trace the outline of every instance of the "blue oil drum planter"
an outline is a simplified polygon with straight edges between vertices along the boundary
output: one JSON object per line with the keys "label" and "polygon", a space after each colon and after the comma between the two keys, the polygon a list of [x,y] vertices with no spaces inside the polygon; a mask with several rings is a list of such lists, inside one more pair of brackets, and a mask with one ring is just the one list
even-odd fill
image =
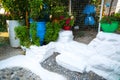
{"label": "blue oil drum planter", "polygon": [[[43,45],[45,33],[46,33],[46,22],[44,21],[40,21],[42,22],[29,22],[31,23],[29,24],[33,26],[30,26],[30,35],[31,41],[33,41],[32,38],[32,37],[36,37],[35,36],[39,38],[39,41],[40,45]],[[32,34],[33,31],[36,31],[36,34]],[[33,43],[34,43],[35,42],[33,42]]]}
{"label": "blue oil drum planter", "polygon": [[46,22],[42,21],[43,22],[37,22],[37,37],[41,38],[40,39],[40,44],[43,45],[45,35],[46,31]]}

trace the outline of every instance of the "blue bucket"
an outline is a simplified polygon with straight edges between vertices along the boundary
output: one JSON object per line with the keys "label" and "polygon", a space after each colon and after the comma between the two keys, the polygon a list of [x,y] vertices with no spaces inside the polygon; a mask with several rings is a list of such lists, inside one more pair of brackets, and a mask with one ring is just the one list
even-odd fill
{"label": "blue bucket", "polygon": [[40,44],[43,45],[45,33],[46,31],[46,22],[37,22],[37,35],[40,39]]}
{"label": "blue bucket", "polygon": [[96,7],[93,5],[86,5],[85,9],[83,10],[83,14],[88,14],[86,15],[92,14],[96,12]]}
{"label": "blue bucket", "polygon": [[93,16],[88,16],[86,17],[85,18],[85,23],[84,21],[85,25],[95,25],[95,21]]}

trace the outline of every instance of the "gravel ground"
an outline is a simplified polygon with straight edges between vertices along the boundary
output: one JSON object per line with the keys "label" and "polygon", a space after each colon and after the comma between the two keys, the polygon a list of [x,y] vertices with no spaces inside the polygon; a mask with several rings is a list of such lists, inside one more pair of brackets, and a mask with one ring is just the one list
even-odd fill
{"label": "gravel ground", "polygon": [[56,60],[56,56],[60,54],[59,53],[55,53],[47,59],[41,63],[42,67],[43,67],[48,70],[54,72],[58,73],[66,77],[67,79],[68,80],[105,80],[105,79],[92,72],[86,73],[87,72],[81,73],[69,70],[57,64],[55,58]]}
{"label": "gravel ground", "polygon": [[0,80],[41,80],[40,77],[30,71],[30,70],[19,67],[13,67],[11,68],[7,68],[0,70]]}
{"label": "gravel ground", "polygon": [[[58,73],[64,76],[69,80],[106,80],[96,74],[92,72],[86,73],[87,72],[82,73],[71,71],[57,64],[55,60],[57,55],[59,55],[59,53],[55,53],[47,59],[41,63],[42,67],[48,70],[53,72]],[[29,70],[22,68],[16,67],[12,67],[14,68],[7,68],[0,70],[0,80],[41,80],[38,76],[34,74]],[[9,46],[10,45],[5,43],[7,42],[0,44],[0,60],[1,60],[17,55],[19,55],[25,53],[19,48],[13,48]],[[92,30],[90,31],[81,31],[77,30],[72,33],[76,36],[74,36],[74,40],[80,42],[88,44],[92,39],[96,36],[97,32]],[[0,39],[1,41],[1,37]]]}
{"label": "gravel ground", "polygon": [[89,44],[90,40],[91,41],[96,37],[97,31],[93,30],[88,30],[90,31],[86,30],[86,31],[75,30],[74,32],[73,30],[74,40],[82,43]]}

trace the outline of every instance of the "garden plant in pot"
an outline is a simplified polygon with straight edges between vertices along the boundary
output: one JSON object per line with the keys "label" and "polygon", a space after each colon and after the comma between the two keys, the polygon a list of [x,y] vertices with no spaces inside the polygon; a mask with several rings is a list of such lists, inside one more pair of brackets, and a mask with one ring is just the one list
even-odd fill
{"label": "garden plant in pot", "polygon": [[100,22],[101,23],[101,27],[104,32],[114,32],[118,29],[119,23],[119,18],[115,15],[117,14],[111,14],[113,15],[105,16],[103,17]]}
{"label": "garden plant in pot", "polygon": [[[11,46],[14,47],[19,47],[20,46],[19,41],[19,40],[15,38],[15,35],[14,28],[19,25],[22,25],[24,22],[23,23],[25,16],[25,12],[27,8],[26,3],[28,1],[14,0],[0,0],[0,2],[1,2],[3,7],[5,10],[7,14],[6,21],[7,19],[6,23],[7,21],[9,35],[10,43]],[[22,21],[22,24],[21,23]]]}
{"label": "garden plant in pot", "polygon": [[115,1],[113,0],[111,0],[109,8],[108,14],[101,19],[100,24],[101,22],[101,27],[104,32],[111,32],[109,33],[115,32],[118,28],[119,24],[119,20],[120,20],[118,16],[117,17],[118,13],[115,13],[111,12],[113,2]]}
{"label": "garden plant in pot", "polygon": [[[55,21],[60,23],[62,27],[63,26],[65,25],[68,26],[66,25],[71,25],[72,27],[72,23],[73,17],[69,16],[67,10],[68,12],[68,8],[66,6],[62,5],[61,6],[58,4],[54,4],[54,6],[51,6],[50,15],[51,13],[51,21]],[[57,1],[56,3],[58,3]],[[61,2],[61,4],[62,4],[62,3]],[[71,20],[71,18],[72,18],[72,19]]]}
{"label": "garden plant in pot", "polygon": [[49,0],[45,0],[46,2],[49,6],[47,7],[49,7],[50,21],[47,22],[46,25],[45,42],[43,43],[47,44],[52,41],[56,41],[58,38],[58,36],[61,29],[62,31],[63,25],[63,23],[61,19],[60,21],[60,16],[66,16],[67,12],[66,11],[66,7],[62,5],[64,4],[60,1],[62,0],[53,0],[55,1]]}
{"label": "garden plant in pot", "polygon": [[47,22],[46,27],[45,41],[46,45],[47,44],[52,41],[56,41],[58,38],[59,32],[62,30],[71,30],[72,25],[73,27],[74,21],[73,16],[71,17],[72,16],[63,17],[65,16],[61,16],[58,18],[57,16],[57,20],[54,20],[54,19],[51,21]]}
{"label": "garden plant in pot", "polygon": [[48,14],[49,12],[47,7],[43,0],[30,0],[29,3],[30,7],[29,8],[30,14],[29,12],[30,16],[30,17],[33,21],[34,22],[30,22],[30,33],[32,31],[34,26],[36,26],[33,24],[36,24],[37,36],[38,37],[40,38],[40,44],[43,45],[45,32],[46,32],[46,22],[48,19]]}
{"label": "garden plant in pot", "polygon": [[65,16],[60,16],[60,22],[62,27],[63,25],[63,30],[71,30],[72,26],[73,28],[74,22],[74,16],[69,16],[63,17]]}

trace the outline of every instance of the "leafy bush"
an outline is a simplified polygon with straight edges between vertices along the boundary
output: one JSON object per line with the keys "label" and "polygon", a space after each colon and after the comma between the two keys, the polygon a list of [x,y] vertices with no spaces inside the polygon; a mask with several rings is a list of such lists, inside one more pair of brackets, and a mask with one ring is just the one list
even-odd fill
{"label": "leafy bush", "polygon": [[37,28],[36,30],[37,25],[36,22],[32,22],[30,25],[30,36],[32,40],[32,44],[35,45],[40,46],[40,39],[41,38],[37,37],[37,30],[36,32]]}
{"label": "leafy bush", "polygon": [[104,23],[110,23],[116,21],[118,21],[120,24],[120,14],[119,13],[115,13],[117,14],[114,14],[107,16],[102,17],[101,21],[99,22]]}
{"label": "leafy bush", "polygon": [[29,28],[28,30],[27,26],[21,26],[15,27],[15,31],[16,37],[20,39],[20,43],[23,47],[24,46],[28,48],[32,45],[40,46],[40,39],[35,35],[37,34],[36,29],[36,23],[33,22],[30,26],[31,28],[29,33]]}
{"label": "leafy bush", "polygon": [[20,44],[23,46],[29,47],[32,43],[31,43],[29,35],[29,32],[26,26],[17,26],[19,27],[15,27],[15,30],[16,38],[19,38],[20,40]]}
{"label": "leafy bush", "polygon": [[51,42],[52,41],[56,41],[58,37],[59,33],[59,31],[60,31],[62,27],[61,26],[58,22],[47,22],[46,27],[45,41],[47,43]]}
{"label": "leafy bush", "polygon": [[0,0],[0,3],[2,3],[2,5],[5,10],[6,11],[11,14],[9,14],[10,19],[16,19],[16,20],[20,19],[24,19],[25,17],[25,13],[27,10],[28,4],[28,0]]}

